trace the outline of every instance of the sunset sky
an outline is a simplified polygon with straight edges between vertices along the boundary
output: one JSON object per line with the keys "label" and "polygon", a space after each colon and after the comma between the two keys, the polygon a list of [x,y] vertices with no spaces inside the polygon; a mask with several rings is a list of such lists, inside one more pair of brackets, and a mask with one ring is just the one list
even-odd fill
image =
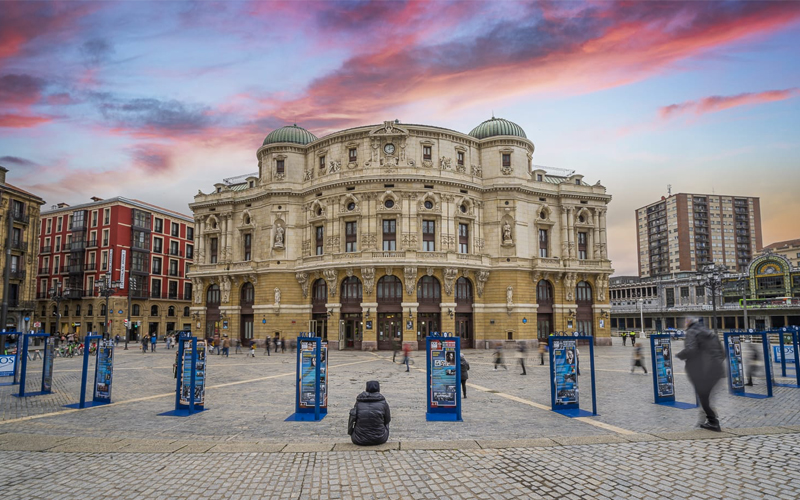
{"label": "sunset sky", "polygon": [[591,185],[599,180],[613,196],[609,211],[609,253],[617,274],[636,274],[634,209],[654,201],[668,192],[700,192],[761,197],[765,244],[800,236],[800,2],[554,2],[546,3],[454,1],[404,2],[11,2],[0,4],[0,164],[9,169],[8,182],[44,197],[47,208],[58,202],[85,203],[91,196],[136,198],[185,213],[198,190],[208,191],[223,178],[258,171],[255,152],[269,131],[294,122],[319,136],[341,129],[394,119],[449,128],[466,133],[493,114],[520,124],[535,145],[534,164],[577,170]]}

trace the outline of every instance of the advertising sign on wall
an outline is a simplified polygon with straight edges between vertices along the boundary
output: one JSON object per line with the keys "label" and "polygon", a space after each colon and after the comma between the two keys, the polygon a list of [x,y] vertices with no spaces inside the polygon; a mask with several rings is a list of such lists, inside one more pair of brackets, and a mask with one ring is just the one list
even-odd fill
{"label": "advertising sign on wall", "polygon": [[430,393],[430,407],[455,407],[457,403],[456,398],[459,382],[457,376],[456,363],[459,362],[457,355],[456,342],[452,340],[437,340],[430,340],[430,370],[431,376]]}
{"label": "advertising sign on wall", "polygon": [[741,345],[741,338],[738,336],[730,336],[728,339],[728,353],[730,380],[731,386],[735,391],[736,389],[743,390],[744,388],[744,378]]}
{"label": "advertising sign on wall", "polygon": [[654,339],[655,351],[655,359],[657,382],[657,393],[658,397],[665,397],[674,396],[674,389],[673,366],[671,356],[671,340],[668,338],[658,338]]}
{"label": "advertising sign on wall", "polygon": [[111,390],[113,379],[113,370],[114,346],[112,342],[103,342],[97,351],[95,386],[93,400],[98,401],[111,402]]}
{"label": "advertising sign on wall", "polygon": [[556,406],[578,405],[579,401],[579,395],[577,373],[576,344],[576,340],[553,340],[553,346],[555,397],[555,402]]}

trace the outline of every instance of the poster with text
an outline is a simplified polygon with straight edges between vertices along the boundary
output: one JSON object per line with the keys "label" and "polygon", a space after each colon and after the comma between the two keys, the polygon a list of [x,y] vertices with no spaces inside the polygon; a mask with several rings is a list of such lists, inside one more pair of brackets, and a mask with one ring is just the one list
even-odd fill
{"label": "poster with text", "polygon": [[728,339],[728,355],[730,368],[731,386],[735,389],[744,389],[744,378],[741,347],[741,340],[739,336],[730,336]]}
{"label": "poster with text", "polygon": [[50,339],[46,340],[44,359],[44,368],[42,384],[42,391],[46,392],[50,392],[52,388],[53,367],[54,357],[54,342]]}
{"label": "poster with text", "polygon": [[[316,342],[310,341],[300,341],[300,348],[301,377],[300,384],[300,407],[315,407],[316,385],[316,359],[317,355],[316,350]],[[325,397],[320,386],[321,399],[321,407]]]}
{"label": "poster with text", "polygon": [[207,376],[206,341],[197,341],[197,348],[196,376],[195,381],[195,406],[204,406],[205,392],[205,384]]}
{"label": "poster with text", "polygon": [[654,339],[655,349],[655,354],[657,381],[657,391],[659,397],[665,397],[674,396],[674,389],[673,366],[671,358],[671,340],[667,338]]}
{"label": "poster with text", "polygon": [[577,405],[579,393],[576,371],[577,366],[575,353],[576,345],[576,340],[554,340],[553,344],[555,391],[555,401],[556,405]]}
{"label": "poster with text", "polygon": [[430,340],[430,361],[431,385],[430,389],[431,393],[431,407],[455,407],[457,403],[456,399],[459,382],[456,377],[457,373],[456,364],[458,361],[456,357],[456,342],[452,340],[437,340]]}
{"label": "poster with text", "polygon": [[111,402],[111,389],[113,378],[113,369],[114,347],[112,342],[104,343],[97,349],[95,390],[93,399],[107,402]]}
{"label": "poster with text", "polygon": [[15,370],[17,355],[13,354],[14,355],[0,355],[0,377],[11,376],[15,374]]}
{"label": "poster with text", "polygon": [[320,380],[321,407],[326,408],[327,406],[327,364],[328,346],[326,341],[321,341]]}

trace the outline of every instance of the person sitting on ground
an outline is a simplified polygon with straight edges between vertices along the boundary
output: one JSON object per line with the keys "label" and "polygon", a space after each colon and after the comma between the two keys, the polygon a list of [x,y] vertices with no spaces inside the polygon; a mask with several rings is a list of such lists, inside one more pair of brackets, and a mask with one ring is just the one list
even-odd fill
{"label": "person sitting on ground", "polygon": [[391,418],[389,406],[384,397],[380,392],[380,386],[378,381],[367,381],[366,390],[357,396],[354,408],[350,410],[350,419],[353,423],[348,430],[351,435],[351,439],[354,444],[362,446],[378,445],[387,442],[389,435],[389,425]]}

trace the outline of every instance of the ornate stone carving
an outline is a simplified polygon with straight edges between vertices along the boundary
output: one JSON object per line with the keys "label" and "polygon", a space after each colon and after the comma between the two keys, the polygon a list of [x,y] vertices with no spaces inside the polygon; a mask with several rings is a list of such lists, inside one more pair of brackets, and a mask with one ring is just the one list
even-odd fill
{"label": "ornate stone carving", "polygon": [[469,278],[470,272],[470,270],[465,268],[466,269],[462,269],[462,275],[467,278]]}
{"label": "ornate stone carving", "polygon": [[275,232],[273,248],[280,249],[284,248],[284,229],[282,225],[276,224],[275,228]]}
{"label": "ornate stone carving", "polygon": [[466,166],[463,164],[457,164],[456,167],[456,171],[460,173],[466,173]]}
{"label": "ornate stone carving", "polygon": [[574,301],[574,294],[576,283],[576,273],[569,272],[565,274],[564,278],[565,296],[566,301]]}
{"label": "ornate stone carving", "polygon": [[351,268],[347,268],[346,271],[346,275],[348,278],[353,276],[354,274],[353,269]]}
{"label": "ornate stone carving", "polygon": [[363,244],[368,247],[371,247],[375,245],[377,241],[377,237],[376,233],[363,233],[362,238]]}
{"label": "ornate stone carving", "polygon": [[480,238],[476,238],[474,241],[475,247],[479,252],[482,252],[484,248],[485,242],[484,240]]}
{"label": "ornate stone carving", "polygon": [[513,245],[512,229],[511,225],[508,221],[504,221],[502,228],[502,246],[508,246]]}
{"label": "ornate stone carving", "polygon": [[341,162],[336,160],[332,160],[334,161],[330,161],[328,168],[328,173],[337,173],[340,171],[341,167]]}
{"label": "ornate stone carving", "polygon": [[488,281],[490,272],[488,271],[478,271],[476,276],[477,280],[477,288],[478,296],[482,298],[485,283]]}
{"label": "ornate stone carving", "polygon": [[441,237],[443,249],[451,249],[455,243],[455,237],[452,235],[442,235],[442,237]]}
{"label": "ornate stone carving", "polygon": [[513,288],[512,286],[508,286],[506,292],[507,307],[509,307],[513,306]]}
{"label": "ornate stone carving", "polygon": [[311,240],[304,240],[302,244],[302,249],[303,255],[304,257],[311,256]]}
{"label": "ornate stone carving", "polygon": [[279,306],[281,301],[281,291],[278,287],[274,287],[274,304],[275,306]]}
{"label": "ornate stone carving", "polygon": [[448,295],[452,295],[453,290],[453,286],[458,274],[458,268],[445,268],[444,273],[444,279],[445,293]]}
{"label": "ornate stone carving", "polygon": [[327,238],[327,246],[330,252],[333,253],[337,251],[340,245],[340,238],[337,236],[332,236]]}
{"label": "ornate stone carving", "polygon": [[385,270],[386,275],[392,275],[393,273],[393,268],[391,267],[386,267]]}
{"label": "ornate stone carving", "polygon": [[357,162],[349,162],[348,161],[347,166],[350,169],[354,169],[358,167],[358,166]]}
{"label": "ornate stone carving", "polygon": [[306,170],[304,176],[304,180],[307,181],[311,181],[313,177],[313,170]]}
{"label": "ornate stone carving", "polygon": [[361,272],[363,281],[363,291],[364,295],[371,295],[374,287],[375,268],[371,267],[369,268],[362,268]]}
{"label": "ornate stone carving", "polygon": [[505,166],[501,167],[501,173],[504,175],[511,175],[513,172],[513,167],[509,166]]}
{"label": "ornate stone carving", "polygon": [[251,274],[247,276],[247,280],[253,284],[257,284],[258,280],[258,279],[257,275],[253,274]]}
{"label": "ornate stone carving", "polygon": [[414,295],[415,290],[417,271],[417,267],[405,267],[403,273],[404,271],[404,278],[407,295]]}
{"label": "ornate stone carving", "polygon": [[417,242],[417,234],[408,232],[409,233],[403,233],[402,238],[402,244],[404,249],[416,248]]}
{"label": "ornate stone carving", "polygon": [[198,304],[202,303],[204,289],[203,291],[203,280],[200,278],[192,278],[192,283],[194,295],[194,303]]}
{"label": "ornate stone carving", "polygon": [[606,291],[608,287],[608,276],[600,274],[596,279],[595,283],[597,291],[597,296],[599,301],[604,302],[606,299]]}
{"label": "ornate stone carving", "polygon": [[423,160],[422,162],[422,166],[426,168],[430,168],[434,165],[433,164],[431,160]]}
{"label": "ornate stone carving", "polygon": [[478,177],[482,177],[482,166],[478,165],[472,165],[471,167],[471,171],[472,175]]}
{"label": "ornate stone carving", "polygon": [[426,275],[430,277],[434,275],[434,271],[435,271],[433,267],[427,267],[426,270]]}
{"label": "ornate stone carving", "polygon": [[220,285],[221,295],[221,303],[227,303],[230,301],[231,279],[227,276],[222,276]]}
{"label": "ornate stone carving", "polygon": [[449,158],[442,156],[439,162],[441,171],[442,170],[450,170],[451,168],[451,158]]}
{"label": "ornate stone carving", "polygon": [[337,271],[334,269],[323,269],[323,275],[325,279],[328,283],[328,293],[330,297],[335,297],[337,289]]}
{"label": "ornate stone carving", "polygon": [[274,180],[279,181],[281,181],[285,179],[285,173],[281,173],[277,172],[274,175]]}
{"label": "ornate stone carving", "polygon": [[296,279],[300,285],[302,290],[303,297],[307,299],[308,291],[308,274],[304,272],[296,272]]}

